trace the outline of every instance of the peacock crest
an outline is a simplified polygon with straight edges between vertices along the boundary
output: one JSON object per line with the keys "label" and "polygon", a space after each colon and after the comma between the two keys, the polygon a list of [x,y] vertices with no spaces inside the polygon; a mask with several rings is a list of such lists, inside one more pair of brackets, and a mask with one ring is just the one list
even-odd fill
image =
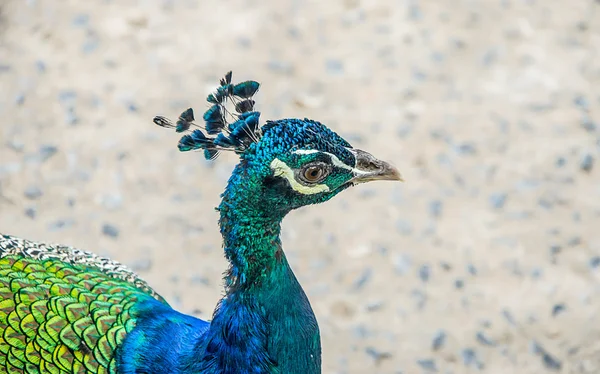
{"label": "peacock crest", "polygon": [[203,150],[206,160],[213,160],[218,156],[220,151],[233,151],[239,154],[243,153],[251,144],[259,141],[262,135],[259,125],[260,112],[254,111],[255,102],[252,98],[259,88],[260,84],[255,81],[246,81],[236,84],[231,84],[232,72],[230,71],[220,81],[220,86],[212,93],[207,96],[207,102],[212,104],[203,116],[204,125],[196,124],[193,109],[189,108],[182,112],[175,124],[170,120],[161,116],[157,116],[153,119],[154,123],[162,127],[175,129],[177,133],[189,132],[180,139],[178,146],[180,151]]}

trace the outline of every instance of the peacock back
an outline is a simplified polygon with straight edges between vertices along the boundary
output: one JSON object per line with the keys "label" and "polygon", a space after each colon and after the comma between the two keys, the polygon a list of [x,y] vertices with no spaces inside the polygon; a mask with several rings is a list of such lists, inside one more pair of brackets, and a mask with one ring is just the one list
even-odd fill
{"label": "peacock back", "polygon": [[144,300],[155,299],[164,302],[148,285],[130,270],[118,263],[87,252],[63,246],[53,246],[24,240],[0,234],[0,372],[17,373],[116,373],[116,353],[125,337],[136,326],[135,305]]}

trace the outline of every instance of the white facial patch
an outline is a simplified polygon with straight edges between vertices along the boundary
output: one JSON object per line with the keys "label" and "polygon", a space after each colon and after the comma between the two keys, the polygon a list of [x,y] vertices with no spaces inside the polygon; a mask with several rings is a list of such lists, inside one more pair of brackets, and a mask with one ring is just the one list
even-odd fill
{"label": "white facial patch", "polygon": [[279,159],[275,158],[270,165],[271,168],[274,172],[274,176],[278,176],[287,179],[292,189],[298,192],[306,195],[310,195],[329,191],[329,187],[324,184],[318,184],[310,186],[303,185],[296,180],[293,171],[289,166]]}
{"label": "white facial patch", "polygon": [[[342,162],[336,155],[326,152],[315,150],[296,150],[291,153],[305,155],[316,153],[320,153],[325,154],[329,156],[333,165],[343,169],[352,171],[356,175],[367,174],[368,172],[355,168],[353,168]],[[353,150],[348,150],[351,152]]]}

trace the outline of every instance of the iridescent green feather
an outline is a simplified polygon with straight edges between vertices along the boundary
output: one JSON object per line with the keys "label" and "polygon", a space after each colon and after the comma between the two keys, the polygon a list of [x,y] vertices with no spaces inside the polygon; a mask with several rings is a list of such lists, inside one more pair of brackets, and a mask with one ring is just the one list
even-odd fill
{"label": "iridescent green feather", "polygon": [[0,372],[13,373],[116,373],[115,351],[130,330],[135,327],[135,319],[129,310],[139,300],[157,295],[126,280],[110,276],[100,269],[75,263],[67,263],[51,258],[35,258],[17,254],[6,255],[0,250]]}

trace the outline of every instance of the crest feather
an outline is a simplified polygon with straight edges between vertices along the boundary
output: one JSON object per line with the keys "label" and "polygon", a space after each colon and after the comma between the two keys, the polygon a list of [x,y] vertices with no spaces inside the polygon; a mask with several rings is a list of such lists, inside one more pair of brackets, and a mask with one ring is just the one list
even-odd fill
{"label": "crest feather", "polygon": [[[153,121],[161,127],[172,128],[179,132],[189,131],[192,126],[197,127],[180,139],[178,147],[180,151],[204,150],[204,155],[207,160],[212,160],[216,158],[220,151],[233,151],[239,154],[243,153],[251,144],[260,140],[262,133],[259,123],[260,112],[254,111],[255,102],[252,98],[260,87],[259,83],[251,80],[236,84],[232,84],[232,72],[230,71],[220,81],[220,86],[212,93],[208,95],[206,101],[213,105],[201,116],[205,124],[201,125],[195,123],[193,109],[189,108],[182,113],[175,124],[163,116],[156,116]],[[233,104],[235,112],[230,112],[227,108],[228,103]]]}

